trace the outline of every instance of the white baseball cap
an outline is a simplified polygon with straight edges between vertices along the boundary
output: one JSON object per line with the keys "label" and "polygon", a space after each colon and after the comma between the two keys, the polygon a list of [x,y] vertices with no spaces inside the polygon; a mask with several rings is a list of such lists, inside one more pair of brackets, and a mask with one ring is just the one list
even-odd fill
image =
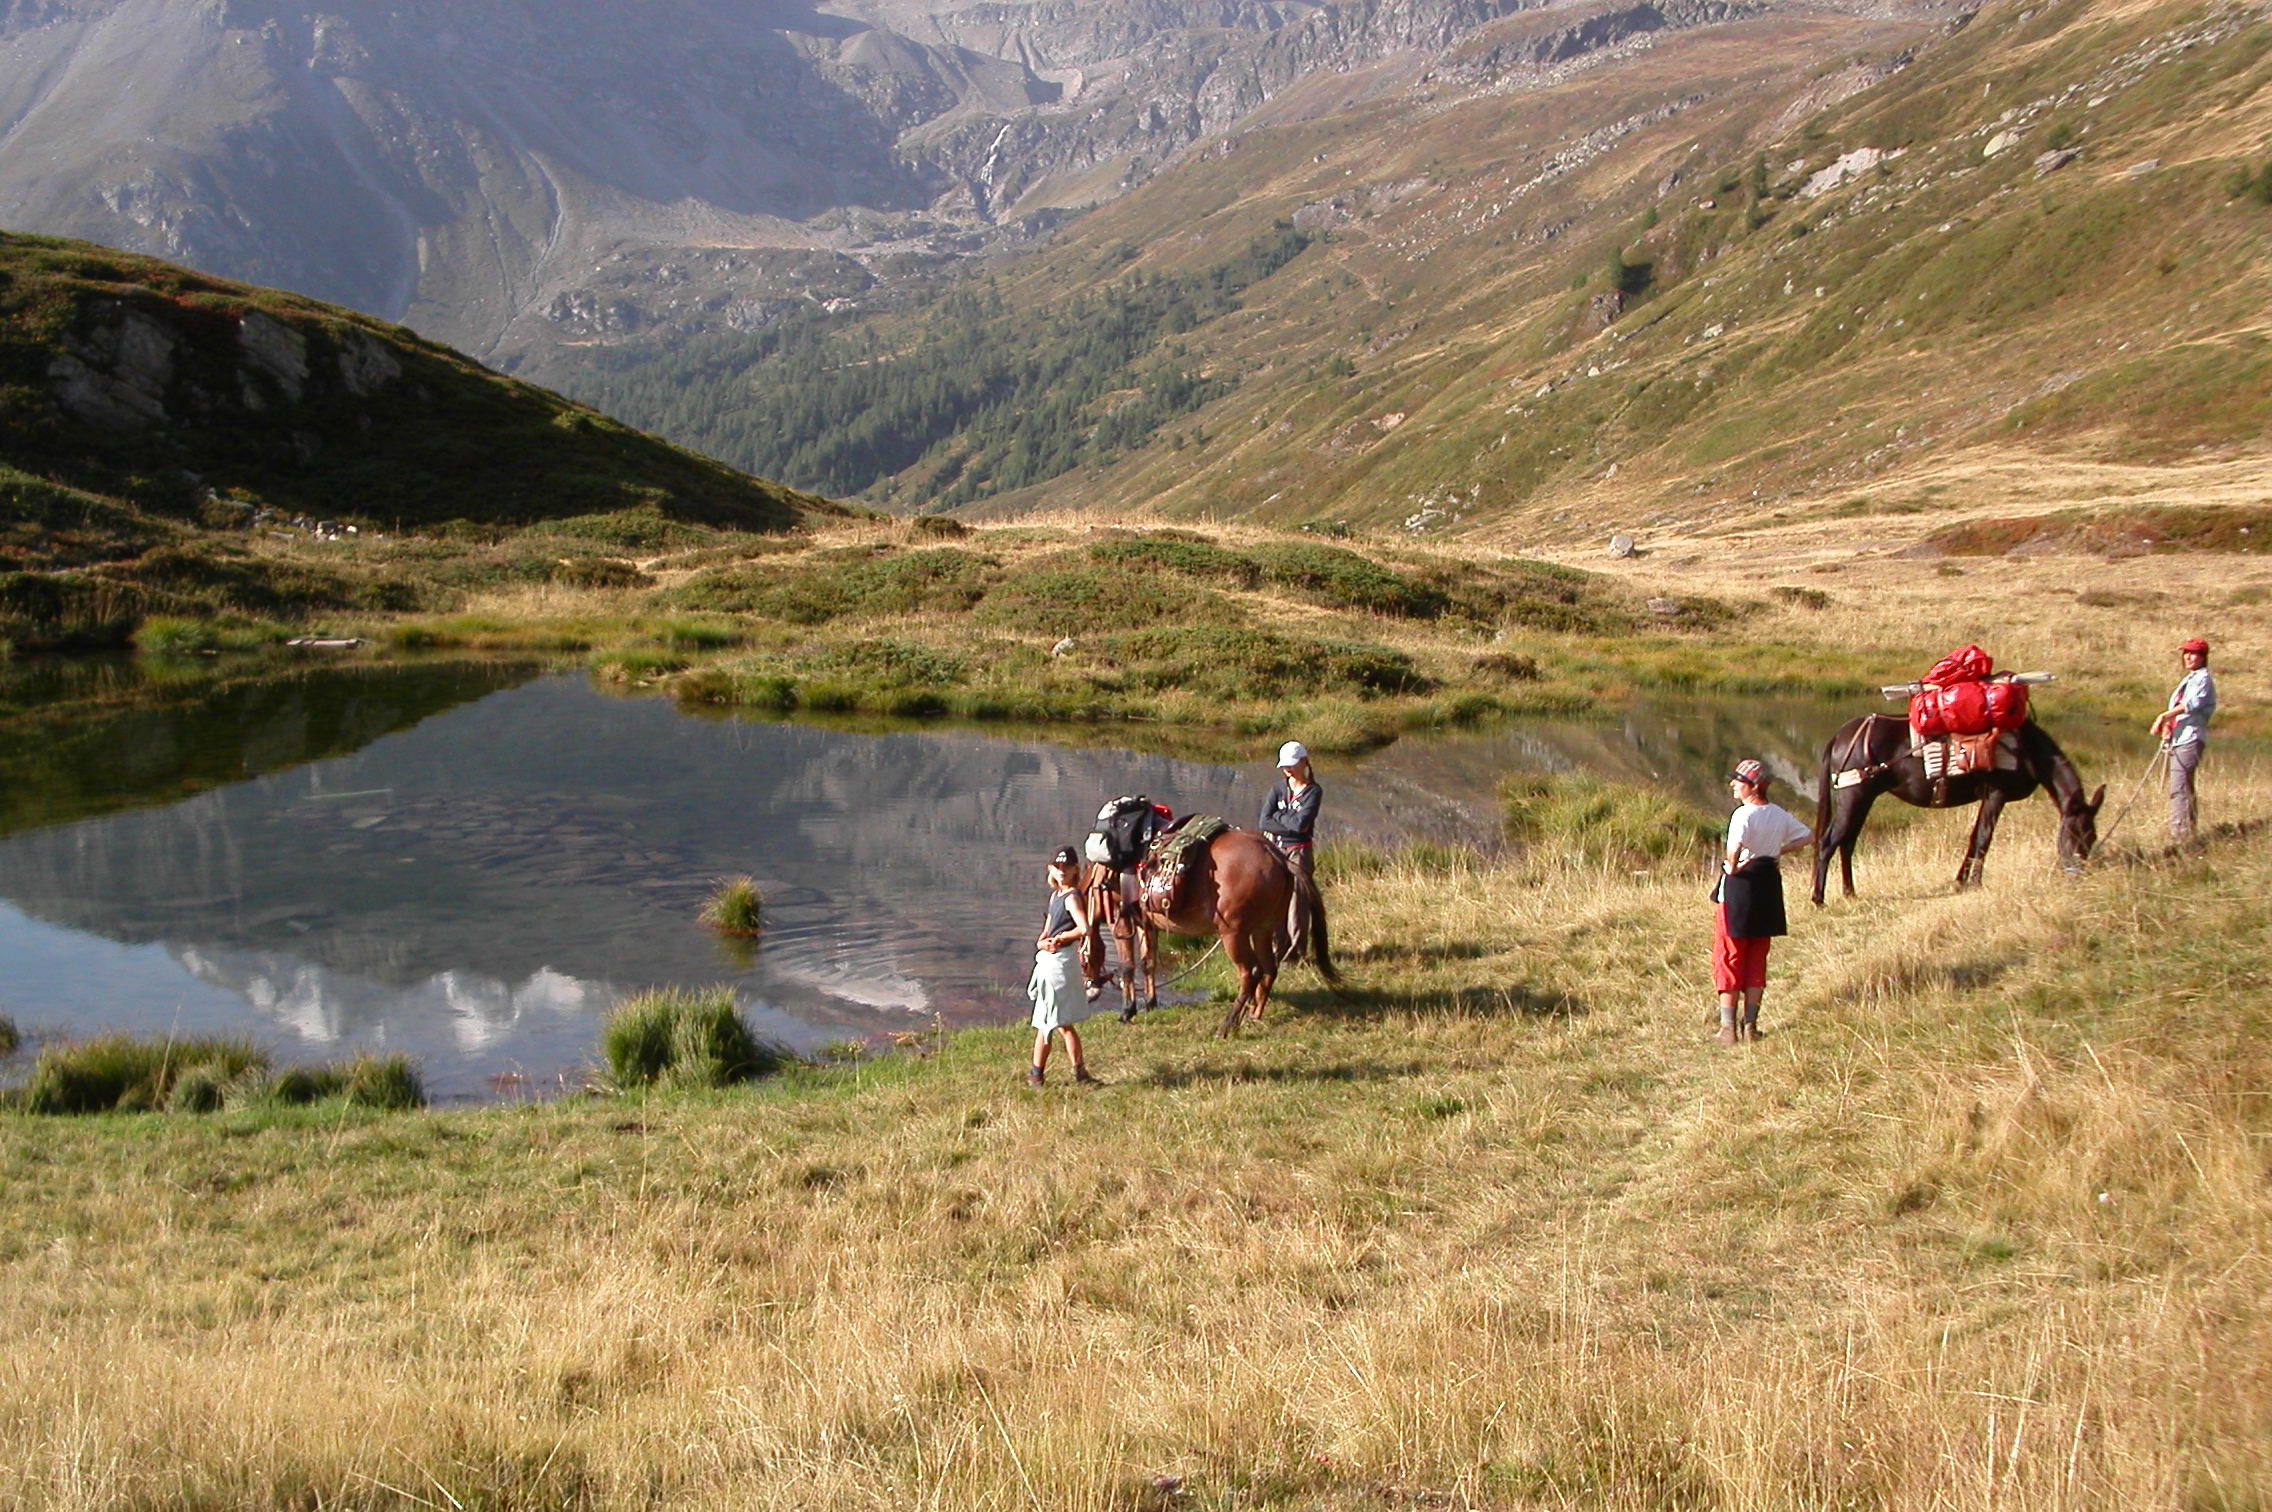
{"label": "white baseball cap", "polygon": [[1309,751],[1300,741],[1287,741],[1280,747],[1277,764],[1280,769],[1291,768],[1309,759]]}

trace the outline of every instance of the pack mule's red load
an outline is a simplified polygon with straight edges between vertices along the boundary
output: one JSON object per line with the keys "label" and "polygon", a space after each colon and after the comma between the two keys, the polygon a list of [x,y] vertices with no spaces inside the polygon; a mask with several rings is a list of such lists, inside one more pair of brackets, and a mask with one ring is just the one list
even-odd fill
{"label": "pack mule's red load", "polygon": [[1966,645],[1940,659],[1922,681],[1925,686],[1910,698],[1909,721],[1921,739],[2015,730],[2028,718],[2028,696],[2026,684],[1995,675],[1992,658],[1977,645]]}

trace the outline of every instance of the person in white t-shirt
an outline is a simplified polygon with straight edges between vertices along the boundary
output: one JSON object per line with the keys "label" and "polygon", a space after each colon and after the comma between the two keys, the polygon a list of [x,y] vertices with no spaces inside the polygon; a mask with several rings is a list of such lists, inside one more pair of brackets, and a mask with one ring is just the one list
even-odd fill
{"label": "person in white t-shirt", "polygon": [[1762,762],[1749,759],[1739,762],[1728,778],[1737,805],[1728,824],[1721,878],[1716,890],[1713,974],[1720,1012],[1717,1043],[1732,1044],[1756,1041],[1771,939],[1788,932],[1777,856],[1813,843],[1812,829],[1765,796],[1771,779]]}

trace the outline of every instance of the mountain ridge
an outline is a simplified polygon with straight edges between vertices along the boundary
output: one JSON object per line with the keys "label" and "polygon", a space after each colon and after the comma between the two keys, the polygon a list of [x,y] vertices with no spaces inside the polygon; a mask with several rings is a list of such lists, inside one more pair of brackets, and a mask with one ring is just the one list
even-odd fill
{"label": "mountain ridge", "polygon": [[[1209,264],[1276,219],[1309,231],[1311,249],[1241,295],[1240,307],[1159,347],[1220,394],[1138,444],[1035,485],[996,490],[984,510],[1121,507],[1138,498],[1166,512],[1425,531],[1500,527],[1535,545],[1650,521],[1701,529],[1794,499],[1870,515],[1992,504],[1986,485],[1924,498],[1918,469],[2031,458],[2068,464],[2225,459],[2258,450],[2267,423],[2266,137],[2272,126],[2272,11],[2261,5],[2070,4],[1996,4],[1944,28],[1894,18],[1860,39],[1843,22],[1776,14],[1679,34],[1508,98],[1475,95],[1442,59],[1433,98],[1401,96],[1242,134],[1094,213],[997,281],[1001,298],[1038,330],[1075,291]],[[670,429],[654,398],[728,415],[705,395],[771,390],[782,374],[705,350],[706,367],[637,367],[647,391],[578,379],[588,398]],[[965,441],[864,487],[866,498],[928,508],[988,455]],[[904,356],[921,348],[921,317],[864,316],[837,338]],[[1108,391],[1081,419],[1094,428],[1122,401]]]}
{"label": "mountain ridge", "polygon": [[[337,0],[320,10],[300,0],[47,0],[0,9],[0,217],[15,229],[85,237],[368,310],[510,367],[641,329],[673,333],[759,327],[811,302],[863,299],[1028,247],[1070,216],[1125,193],[1198,144],[1326,73],[1423,73],[1434,53],[1511,18],[1565,14],[1524,0],[1339,0],[1308,4],[1117,0],[1095,5],[950,0],[734,5],[718,0],[647,0],[632,9],[579,0],[542,7]],[[1661,0],[1622,9],[1648,30],[1693,26],[1746,9],[1732,0]],[[1578,6],[1561,30],[1579,52],[1611,43]]]}

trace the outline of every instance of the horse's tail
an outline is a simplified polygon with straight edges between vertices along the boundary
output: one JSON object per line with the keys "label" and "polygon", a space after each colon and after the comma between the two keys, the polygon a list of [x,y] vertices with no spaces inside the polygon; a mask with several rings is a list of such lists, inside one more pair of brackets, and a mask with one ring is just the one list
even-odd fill
{"label": "horse's tail", "polygon": [[[1813,863],[1812,900],[1817,907],[1822,905],[1833,851],[1837,848],[1830,837],[1835,815],[1836,777],[1843,760],[1852,760],[1854,746],[1872,722],[1865,714],[1858,723],[1842,727],[1823,747],[1819,763]],[[1843,759],[1838,753],[1842,742],[1848,747]]]}
{"label": "horse's tail", "polygon": [[1308,957],[1329,984],[1338,985],[1342,978],[1330,957],[1327,918],[1321,892],[1313,876],[1294,870],[1292,874],[1296,896],[1303,915],[1303,936]]}
{"label": "horse's tail", "polygon": [[1819,762],[1815,833],[1818,846],[1827,832],[1833,816],[1836,752],[1841,732],[1833,736],[1823,747]]}

